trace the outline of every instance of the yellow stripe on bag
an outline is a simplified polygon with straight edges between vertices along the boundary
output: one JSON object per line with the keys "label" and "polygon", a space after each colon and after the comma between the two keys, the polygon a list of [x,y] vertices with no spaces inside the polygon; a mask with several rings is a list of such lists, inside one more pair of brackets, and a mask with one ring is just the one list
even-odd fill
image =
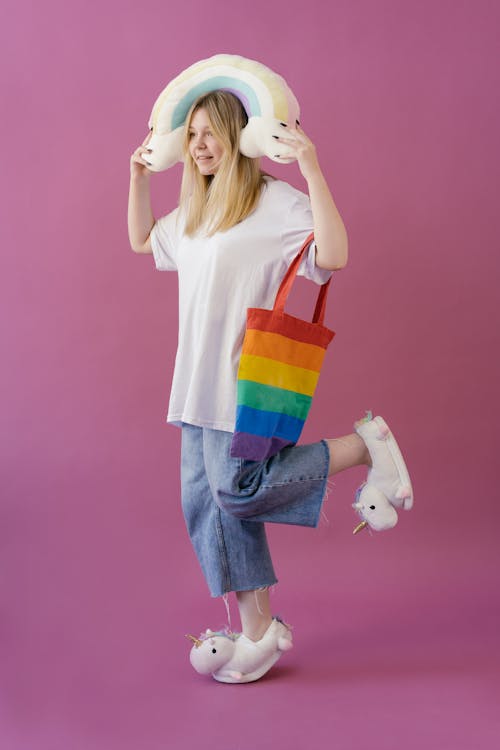
{"label": "yellow stripe on bag", "polygon": [[320,371],[325,355],[325,349],[316,345],[297,341],[276,333],[251,329],[247,329],[245,336],[242,352],[246,354],[267,357],[298,367],[305,367],[310,370]]}
{"label": "yellow stripe on bag", "polygon": [[238,379],[244,379],[312,396],[315,390],[319,376],[319,372],[297,367],[266,358],[252,355],[241,354]]}

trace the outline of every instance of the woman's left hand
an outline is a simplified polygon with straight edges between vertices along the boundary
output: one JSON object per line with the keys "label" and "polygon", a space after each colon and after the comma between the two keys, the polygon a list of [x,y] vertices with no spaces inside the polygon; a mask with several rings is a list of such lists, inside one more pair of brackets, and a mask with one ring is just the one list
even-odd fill
{"label": "woman's left hand", "polygon": [[283,135],[278,138],[275,137],[277,144],[283,144],[281,151],[278,146],[276,154],[285,158],[293,158],[297,160],[301,173],[307,181],[320,172],[320,168],[316,152],[316,148],[297,122],[296,127],[286,126],[282,126]]}
{"label": "woman's left hand", "polygon": [[281,125],[282,134],[276,138],[277,149],[275,154],[287,159],[296,159],[302,174],[307,182],[313,218],[316,247],[316,263],[319,267],[331,270],[342,268],[347,262],[348,247],[346,230],[319,164],[315,147],[297,122],[296,127]]}

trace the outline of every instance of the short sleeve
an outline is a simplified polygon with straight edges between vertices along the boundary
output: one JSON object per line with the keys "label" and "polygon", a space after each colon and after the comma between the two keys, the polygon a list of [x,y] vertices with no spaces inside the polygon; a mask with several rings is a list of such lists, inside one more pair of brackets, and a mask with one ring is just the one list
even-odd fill
{"label": "short sleeve", "polygon": [[176,253],[179,241],[179,219],[178,214],[179,210],[177,207],[174,211],[156,221],[151,232],[151,245],[156,268],[159,270],[177,270]]}
{"label": "short sleeve", "polygon": [[[300,191],[295,191],[295,197],[286,215],[284,228],[282,234],[282,242],[283,252],[288,266],[301,248],[306,238],[313,230],[313,217],[309,197]],[[327,269],[322,269],[316,265],[316,245],[314,241],[310,243],[309,250],[301,264],[298,274],[319,284],[325,284],[333,273]]]}

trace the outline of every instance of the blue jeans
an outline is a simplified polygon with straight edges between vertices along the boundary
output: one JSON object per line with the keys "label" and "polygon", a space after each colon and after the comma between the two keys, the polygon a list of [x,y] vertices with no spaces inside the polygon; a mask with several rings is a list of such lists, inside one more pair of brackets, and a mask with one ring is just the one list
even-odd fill
{"label": "blue jeans", "polygon": [[272,585],[276,580],[265,532],[264,522],[283,523],[311,527],[317,526],[325,493],[329,464],[329,450],[326,441],[287,448],[262,463],[230,457],[231,433],[183,424],[181,469],[182,505],[188,531],[212,596],[219,596],[231,591],[251,590]]}

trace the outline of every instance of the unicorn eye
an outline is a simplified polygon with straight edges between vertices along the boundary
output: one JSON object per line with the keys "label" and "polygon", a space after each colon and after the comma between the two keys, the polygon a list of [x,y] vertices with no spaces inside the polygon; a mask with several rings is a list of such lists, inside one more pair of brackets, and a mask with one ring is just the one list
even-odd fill
{"label": "unicorn eye", "polygon": [[373,510],[377,507],[374,505],[372,505],[368,507],[372,510]]}
{"label": "unicorn eye", "polygon": [[214,647],[212,650],[213,655],[214,654],[218,652],[217,651]]}

